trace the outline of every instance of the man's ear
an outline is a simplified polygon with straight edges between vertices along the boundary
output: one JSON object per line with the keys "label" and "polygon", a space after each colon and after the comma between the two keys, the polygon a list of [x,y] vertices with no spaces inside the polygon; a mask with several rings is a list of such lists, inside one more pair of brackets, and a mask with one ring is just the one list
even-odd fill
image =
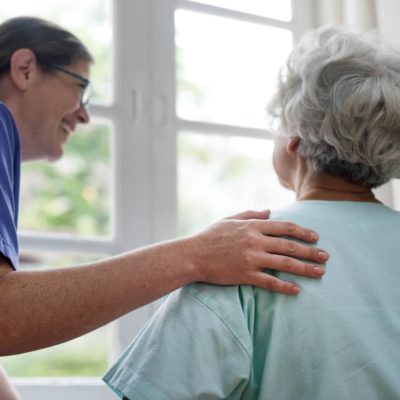
{"label": "man's ear", "polygon": [[290,140],[287,143],[286,148],[287,152],[291,155],[296,155],[297,153],[297,151],[301,141],[300,137],[296,137],[298,136],[288,139]]}
{"label": "man's ear", "polygon": [[32,50],[28,49],[17,49],[13,54],[10,61],[10,77],[14,84],[19,90],[24,91],[28,88],[32,80],[34,72],[37,70],[37,66],[36,57]]}

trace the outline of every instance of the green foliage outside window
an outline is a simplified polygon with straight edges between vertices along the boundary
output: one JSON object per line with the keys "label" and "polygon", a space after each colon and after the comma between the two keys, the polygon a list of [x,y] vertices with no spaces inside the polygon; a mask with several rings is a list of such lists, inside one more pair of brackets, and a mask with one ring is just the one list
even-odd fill
{"label": "green foliage outside window", "polygon": [[107,125],[92,125],[78,130],[71,139],[67,146],[66,153],[61,160],[53,164],[45,162],[23,164],[22,177],[20,229],[26,229],[68,232],[83,235],[106,235],[110,233],[110,193],[112,193],[110,171],[110,133]]}
{"label": "green foliage outside window", "polygon": [[107,329],[103,329],[86,336],[54,348],[47,349],[16,356],[0,358],[0,362],[11,376],[18,377],[31,377],[44,376],[48,377],[71,376],[101,376],[107,370]]}
{"label": "green foliage outside window", "polygon": [[[20,229],[67,233],[82,236],[104,236],[112,234],[111,206],[113,190],[112,185],[112,134],[110,125],[92,123],[88,126],[80,127],[71,139],[66,148],[64,157],[58,162],[50,164],[44,161],[25,164],[22,169],[22,175],[19,226]],[[21,15],[29,15],[47,19],[58,23],[78,36],[87,46],[95,58],[91,76],[94,86],[93,101],[106,104],[112,101],[112,55],[110,51],[112,40],[111,0],[60,0],[56,2],[45,0],[20,0],[8,4],[6,8],[0,9],[0,23],[7,19]],[[12,376],[24,377],[47,376],[100,376],[107,368],[107,328],[103,328],[88,335],[59,346],[22,355],[0,358],[0,362]],[[62,254],[53,254],[53,260],[46,259],[43,254],[39,254],[39,262],[28,267],[48,267],[66,265],[92,260],[93,257],[73,257]]]}

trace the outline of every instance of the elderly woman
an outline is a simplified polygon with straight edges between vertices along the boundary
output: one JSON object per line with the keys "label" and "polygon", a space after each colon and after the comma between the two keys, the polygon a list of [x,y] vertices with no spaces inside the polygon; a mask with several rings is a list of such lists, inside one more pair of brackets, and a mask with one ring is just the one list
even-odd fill
{"label": "elderly woman", "polygon": [[291,54],[270,107],[271,114],[278,119],[274,164],[281,183],[296,192],[297,202],[275,213],[274,218],[286,218],[321,232],[321,243],[331,254],[323,281],[277,275],[292,280],[303,288],[298,298],[291,298],[250,286],[220,287],[197,284],[172,294],[155,316],[103,379],[121,396],[131,399],[308,399],[400,399],[399,367],[400,363],[400,253],[399,246],[400,214],[382,205],[371,190],[400,175],[400,55],[374,40],[339,29],[325,28],[306,35]]}

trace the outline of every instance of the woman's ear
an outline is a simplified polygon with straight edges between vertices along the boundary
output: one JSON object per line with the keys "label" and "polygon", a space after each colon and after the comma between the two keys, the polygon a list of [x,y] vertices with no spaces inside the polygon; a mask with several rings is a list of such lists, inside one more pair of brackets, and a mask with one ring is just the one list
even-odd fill
{"label": "woman's ear", "polygon": [[37,69],[36,57],[32,50],[28,49],[17,49],[13,54],[10,61],[10,77],[15,86],[21,91],[25,91],[29,86],[32,81],[33,74]]}
{"label": "woman's ear", "polygon": [[290,140],[287,143],[286,148],[287,152],[291,155],[296,155],[297,153],[297,151],[301,141],[300,137],[296,137],[298,136],[288,139]]}

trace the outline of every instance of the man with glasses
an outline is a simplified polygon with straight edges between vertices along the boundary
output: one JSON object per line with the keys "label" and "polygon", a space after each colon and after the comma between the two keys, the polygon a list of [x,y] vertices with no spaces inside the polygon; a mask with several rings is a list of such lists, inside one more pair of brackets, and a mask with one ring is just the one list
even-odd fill
{"label": "man with glasses", "polygon": [[[316,263],[327,261],[328,255],[314,247],[288,241],[275,236],[287,235],[313,244],[318,240],[317,233],[289,223],[268,220],[268,212],[247,212],[216,224],[207,230],[190,237],[158,244],[83,266],[37,271],[19,271],[19,254],[17,232],[20,162],[42,159],[57,160],[62,156],[64,147],[77,125],[90,122],[87,109],[90,93],[90,65],[94,61],[87,49],[75,36],[56,25],[38,18],[22,17],[9,20],[0,25],[0,316],[0,356],[27,352],[64,342],[89,332],[184,285],[198,281],[220,284],[250,284],[286,294],[298,294],[299,288],[291,283],[282,281],[264,272],[265,268],[288,271],[310,277],[319,277],[323,274]],[[307,264],[291,256],[311,260]],[[0,393],[0,399],[8,398]]]}
{"label": "man with glasses", "polygon": [[51,68],[62,72],[77,79],[81,82],[82,89],[81,93],[80,104],[83,107],[87,107],[89,103],[90,98],[92,91],[92,85],[90,80],[61,66],[55,64],[49,61],[45,61],[46,65]]}

